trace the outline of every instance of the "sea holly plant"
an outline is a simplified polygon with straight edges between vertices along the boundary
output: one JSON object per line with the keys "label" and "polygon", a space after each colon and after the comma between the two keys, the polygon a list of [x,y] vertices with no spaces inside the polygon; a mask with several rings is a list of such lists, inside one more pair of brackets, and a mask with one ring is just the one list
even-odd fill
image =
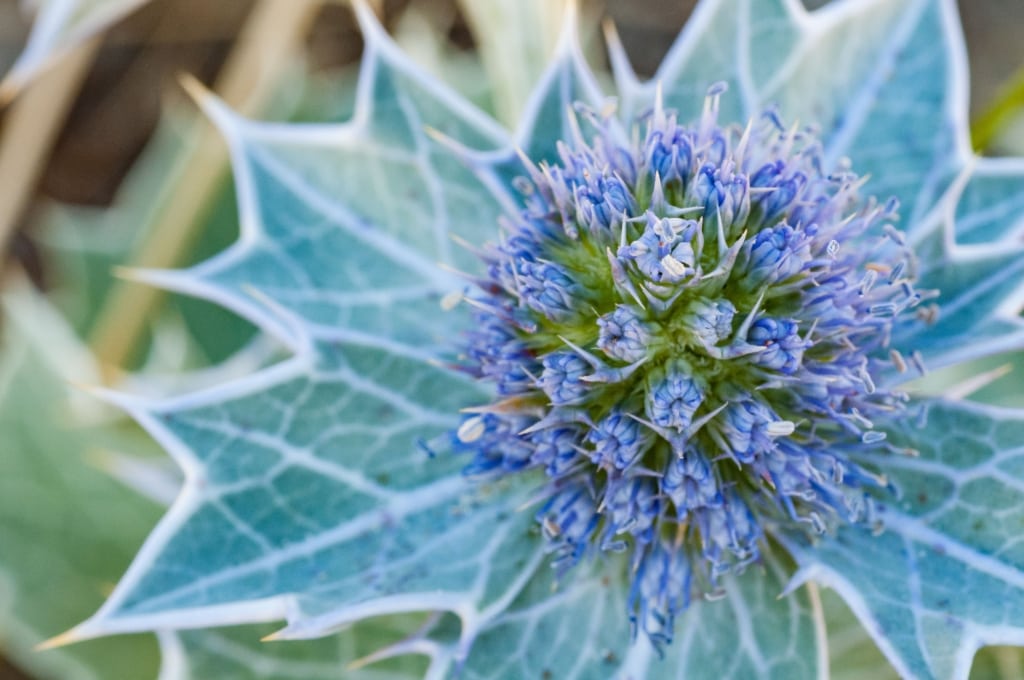
{"label": "sea holly plant", "polygon": [[375,656],[425,654],[430,677],[495,678],[823,677],[829,673],[818,584],[836,589],[901,676],[964,678],[982,645],[1024,643],[1024,414],[963,401],[970,384],[929,394],[914,382],[924,373],[1024,347],[1020,315],[1024,162],[973,158],[967,145],[964,50],[953,0],[844,0],[810,14],[794,0],[704,0],[650,82],[639,82],[610,32],[615,93],[604,92],[580,55],[573,15],[517,130],[511,134],[405,59],[364,6],[356,5],[366,42],[356,113],[343,125],[283,125],[244,121],[207,94],[199,98],[230,144],[243,224],[237,244],[189,271],[136,273],[149,283],[219,302],[287,345],[291,358],[221,387],[159,401],[107,393],[163,444],[185,471],[184,489],[102,609],[58,642],[132,631],[185,629],[286,620],[272,640],[315,638],[382,614],[421,613],[422,629]]}

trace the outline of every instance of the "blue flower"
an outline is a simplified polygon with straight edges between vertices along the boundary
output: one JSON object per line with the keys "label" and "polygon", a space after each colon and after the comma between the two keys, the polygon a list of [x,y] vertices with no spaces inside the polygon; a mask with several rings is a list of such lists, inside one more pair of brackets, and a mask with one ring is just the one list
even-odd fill
{"label": "blue flower", "polygon": [[552,404],[564,405],[576,403],[587,393],[588,387],[583,380],[584,376],[590,372],[590,367],[585,360],[573,352],[569,351],[553,352],[546,356],[542,362],[543,368],[538,385],[550,399]]}
{"label": "blue flower", "polygon": [[732,302],[727,299],[708,300],[702,299],[695,299],[686,309],[684,313],[684,323],[686,328],[690,329],[700,343],[706,347],[712,347],[732,337],[736,309]]}
{"label": "blue flower", "polygon": [[599,335],[596,344],[608,357],[631,363],[638,361],[647,356],[651,334],[645,323],[640,318],[635,307],[628,305],[617,305],[615,310],[598,318]]}
{"label": "blue flower", "polygon": [[631,262],[649,280],[660,283],[677,283],[692,272],[695,263],[693,247],[690,242],[698,226],[698,222],[676,218],[660,218],[648,210],[644,217],[645,226],[639,237],[627,246],[620,247],[618,251],[619,258]]}
{"label": "blue flower", "polygon": [[[1024,640],[1024,585],[1016,532],[1024,497],[1016,475],[1024,413],[897,391],[924,370],[1024,348],[1020,312],[1024,250],[1018,234],[1023,163],[971,158],[954,0],[845,0],[810,14],[795,0],[706,0],[652,83],[636,82],[621,51],[614,54],[617,102],[604,101],[569,30],[513,137],[402,57],[360,2],[368,46],[354,119],[343,126],[290,127],[238,120],[213,100],[203,102],[228,133],[245,217],[243,237],[226,255],[160,281],[230,306],[288,345],[294,356],[222,388],[159,402],[123,400],[185,466],[185,490],[109,602],[72,636],[288,616],[282,637],[326,636],[359,617],[407,609],[454,612],[433,617],[414,636],[372,658],[408,650],[430,654],[430,676],[689,677],[708,673],[815,677],[825,672],[811,578],[845,596],[903,676],[962,678],[977,647]],[[713,76],[734,79],[733,90],[707,84]],[[972,375],[961,394],[988,378]],[[647,642],[668,658],[654,661]]]}
{"label": "blue flower", "polygon": [[607,526],[604,540],[601,546],[603,550],[623,550],[627,548],[627,541],[615,538],[624,533],[632,535],[637,542],[645,543],[652,540],[657,520],[660,514],[661,501],[658,491],[657,483],[650,477],[636,476],[620,480],[608,491],[605,512],[607,519]]}
{"label": "blue flower", "polygon": [[556,566],[563,569],[575,565],[585,553],[589,540],[593,535],[600,521],[600,515],[593,500],[585,487],[578,484],[568,487],[553,495],[538,515],[544,534],[550,543],[550,549],[556,556]]}
{"label": "blue flower", "polygon": [[652,423],[663,428],[673,428],[679,432],[690,426],[695,412],[704,399],[704,393],[687,365],[677,361],[674,365],[659,373],[652,375],[653,384],[648,388],[646,395],[646,415]]}
{"label": "blue flower", "polygon": [[619,470],[624,470],[630,467],[644,451],[649,441],[638,421],[621,411],[615,411],[599,421],[593,429],[588,433],[587,440],[594,448],[590,458],[598,465],[611,466]]}
{"label": "blue flower", "polygon": [[716,422],[716,431],[722,432],[718,441],[720,449],[735,457],[740,463],[751,463],[757,453],[769,450],[772,445],[772,439],[769,433],[771,426],[779,420],[769,407],[750,395],[747,399],[734,399],[726,406],[721,419]]}
{"label": "blue flower", "polygon": [[[626,550],[636,566],[632,616],[653,639],[668,637],[672,618],[689,596],[671,572],[702,591],[715,591],[720,578],[759,559],[766,526],[783,525],[807,534],[866,517],[864,489],[879,481],[834,452],[877,444],[877,431],[843,415],[856,413],[861,421],[899,414],[904,396],[879,388],[873,356],[886,346],[894,320],[921,300],[913,288],[913,260],[891,233],[892,210],[858,195],[859,179],[853,174],[822,174],[821,150],[810,134],[780,127],[773,111],[749,123],[745,132],[716,123],[721,86],[710,90],[703,118],[692,126],[680,124],[671,112],[657,107],[646,120],[646,132],[634,146],[594,113],[593,143],[560,146],[560,162],[529,173],[525,210],[509,217],[508,237],[485,252],[492,278],[475,297],[479,330],[466,336],[467,369],[522,405],[509,414],[498,408],[479,441],[477,457],[503,472],[537,466],[548,474],[551,497],[541,519],[564,567],[587,554]],[[528,321],[511,321],[506,310],[526,306]],[[876,276],[880,266],[897,273],[884,280]],[[493,450],[508,449],[495,466]]]}
{"label": "blue flower", "polygon": [[634,626],[657,643],[670,643],[672,639],[675,615],[690,603],[691,577],[690,565],[684,553],[669,543],[660,540],[651,547],[647,556],[640,565],[632,586],[630,596]]}
{"label": "blue flower", "polygon": [[721,506],[722,491],[709,461],[699,450],[691,449],[672,459],[666,466],[661,485],[663,493],[672,500],[680,518],[685,519],[691,511]]}
{"label": "blue flower", "polygon": [[752,355],[752,361],[767,368],[787,374],[793,374],[800,368],[804,351],[810,344],[799,337],[797,324],[795,322],[767,317],[762,317],[753,324],[748,332],[747,341],[753,345],[763,347],[764,351]]}
{"label": "blue flower", "polygon": [[738,268],[745,270],[745,275],[738,278],[737,283],[748,290],[756,290],[759,286],[767,285],[786,279],[800,272],[809,259],[809,253],[800,251],[805,247],[806,232],[796,230],[788,224],[782,223],[756,233],[752,241],[745,245]]}
{"label": "blue flower", "polygon": [[530,308],[550,318],[561,317],[574,312],[574,301],[576,285],[563,267],[547,262],[534,262],[524,260],[514,263],[518,294],[522,302]]}

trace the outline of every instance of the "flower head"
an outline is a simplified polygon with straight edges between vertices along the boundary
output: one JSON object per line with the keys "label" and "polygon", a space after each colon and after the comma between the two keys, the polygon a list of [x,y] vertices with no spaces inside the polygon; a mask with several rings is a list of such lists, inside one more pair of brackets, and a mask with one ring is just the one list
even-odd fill
{"label": "flower head", "polygon": [[501,399],[485,410],[487,435],[462,441],[475,452],[474,469],[545,469],[550,500],[538,516],[563,568],[591,553],[630,550],[634,573],[632,617],[655,640],[670,638],[672,617],[695,592],[714,591],[721,576],[758,560],[765,532],[796,529],[819,533],[839,521],[862,521],[870,515],[865,487],[881,480],[843,456],[852,447],[872,447],[883,439],[870,420],[898,413],[905,397],[876,387],[880,350],[888,344],[894,318],[924,297],[914,291],[907,256],[891,229],[897,206],[858,197],[859,178],[847,169],[826,175],[812,131],[783,128],[771,112],[741,128],[718,125],[718,87],[713,87],[700,121],[688,127],[658,106],[647,118],[639,143],[628,143],[610,120],[600,122],[592,143],[561,144],[559,164],[528,165],[523,210],[507,223],[503,241],[484,253],[490,276],[477,304],[481,331],[470,335],[466,355],[469,371],[495,384]]}
{"label": "flower head", "polygon": [[468,336],[464,364],[478,378],[495,384],[496,403],[482,406],[462,442],[473,451],[476,470],[542,468],[548,476],[546,505],[537,513],[560,569],[608,551],[629,551],[633,577],[631,613],[637,627],[656,641],[670,640],[672,618],[695,595],[717,589],[720,578],[758,560],[767,534],[777,531],[824,531],[841,521],[863,521],[871,515],[866,487],[881,481],[843,453],[854,447],[884,446],[871,421],[900,411],[905,397],[876,387],[880,351],[887,346],[894,319],[923,298],[913,288],[907,255],[890,227],[897,206],[859,197],[860,179],[846,169],[826,174],[813,132],[781,126],[772,111],[742,127],[722,127],[717,119],[719,87],[713,87],[700,120],[686,126],[658,105],[640,124],[644,131],[631,143],[612,120],[598,120],[591,143],[561,144],[559,163],[527,166],[523,210],[508,221],[501,241],[484,252],[490,278],[475,297],[479,330]]}

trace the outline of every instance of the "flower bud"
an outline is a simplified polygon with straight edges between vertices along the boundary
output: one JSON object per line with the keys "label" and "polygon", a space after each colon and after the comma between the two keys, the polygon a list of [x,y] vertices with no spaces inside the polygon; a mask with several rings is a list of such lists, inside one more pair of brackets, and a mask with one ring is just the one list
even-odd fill
{"label": "flower bud", "polygon": [[761,318],[752,325],[747,336],[747,342],[753,345],[766,348],[764,351],[751,355],[751,360],[758,365],[787,374],[793,374],[800,368],[804,352],[808,345],[797,333],[797,325],[792,321],[769,318]]}
{"label": "flower bud", "polygon": [[730,338],[733,332],[733,323],[736,313],[736,309],[732,302],[726,299],[709,300],[700,298],[691,304],[683,317],[686,325],[704,347],[712,347]]}
{"label": "flower bud", "polygon": [[597,345],[608,357],[631,363],[643,359],[648,353],[651,336],[648,326],[638,318],[635,307],[628,305],[618,305],[614,311],[601,317],[597,321],[600,331]]}
{"label": "flower bud", "polygon": [[694,413],[703,401],[704,394],[685,363],[675,362],[672,366],[652,376],[651,383],[647,393],[645,408],[647,417],[654,424],[663,428],[673,428],[680,432],[687,428],[692,422]]}
{"label": "flower bud", "polygon": [[643,431],[638,421],[619,411],[615,411],[598,422],[595,428],[590,431],[587,440],[595,446],[592,456],[595,463],[610,465],[619,470],[624,470],[634,463],[649,443],[649,436]]}
{"label": "flower bud", "polygon": [[543,370],[539,382],[539,386],[555,405],[563,405],[575,403],[586,393],[587,385],[581,379],[590,372],[591,368],[587,362],[573,351],[560,351],[548,355],[542,360]]}
{"label": "flower bud", "polygon": [[697,449],[689,449],[680,457],[674,457],[668,464],[662,483],[662,490],[673,502],[681,518],[690,512],[700,508],[717,506],[721,501],[721,490],[707,458]]}

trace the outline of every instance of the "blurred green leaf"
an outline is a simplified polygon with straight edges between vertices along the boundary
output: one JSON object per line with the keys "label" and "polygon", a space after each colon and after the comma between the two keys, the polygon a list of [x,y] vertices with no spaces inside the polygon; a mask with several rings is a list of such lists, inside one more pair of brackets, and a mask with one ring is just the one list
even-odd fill
{"label": "blurred green leaf", "polygon": [[412,680],[423,677],[426,667],[425,657],[405,656],[380,662],[358,669],[348,668],[349,664],[388,645],[397,643],[411,632],[409,616],[401,620],[389,617],[363,622],[335,636],[314,640],[279,642],[260,642],[261,638],[275,631],[274,625],[249,626],[159,634],[163,659],[160,680],[334,680],[343,676],[346,680]]}
{"label": "blurred green leaf", "polygon": [[821,598],[826,621],[831,680],[860,680],[865,677],[875,680],[895,680],[898,675],[872,640],[863,627],[839,596],[832,590],[822,589]]}
{"label": "blurred green leaf", "polygon": [[567,3],[563,0],[460,0],[459,5],[477,42],[481,60],[492,89],[493,107],[498,119],[511,129],[517,124],[531,94],[555,49]]}
{"label": "blurred green leaf", "polygon": [[[3,300],[7,314],[0,366],[0,612],[0,644],[5,655],[40,679],[77,680],[154,677],[157,669],[158,649],[150,636],[112,638],[45,652],[32,652],[33,646],[77,623],[100,603],[158,517],[159,508],[113,481],[88,461],[94,450],[152,451],[154,446],[135,429],[113,430],[108,427],[74,425],[73,408],[84,395],[71,393],[64,376],[56,374],[54,366],[84,368],[69,332],[43,300],[18,292]],[[95,406],[91,399],[76,406]]]}
{"label": "blurred green leaf", "polygon": [[[827,628],[831,680],[861,680],[866,677],[875,680],[897,680],[899,676],[843,601],[834,591],[822,589],[822,600]],[[1008,647],[988,647],[980,650],[976,656],[969,676],[971,680],[1016,680],[1024,676],[1024,649]]]}
{"label": "blurred green leaf", "polygon": [[30,0],[22,4],[36,12],[35,20],[26,46],[0,83],[0,100],[13,95],[60,55],[79,45],[140,6],[148,0]]}
{"label": "blurred green leaf", "polygon": [[972,145],[977,152],[984,152],[994,146],[1006,146],[1007,142],[1018,149],[1024,144],[1024,140],[1004,140],[1003,138],[1012,127],[1013,122],[1024,117],[1024,67],[1021,67],[1005,85],[993,103],[974,120],[971,125]]}

